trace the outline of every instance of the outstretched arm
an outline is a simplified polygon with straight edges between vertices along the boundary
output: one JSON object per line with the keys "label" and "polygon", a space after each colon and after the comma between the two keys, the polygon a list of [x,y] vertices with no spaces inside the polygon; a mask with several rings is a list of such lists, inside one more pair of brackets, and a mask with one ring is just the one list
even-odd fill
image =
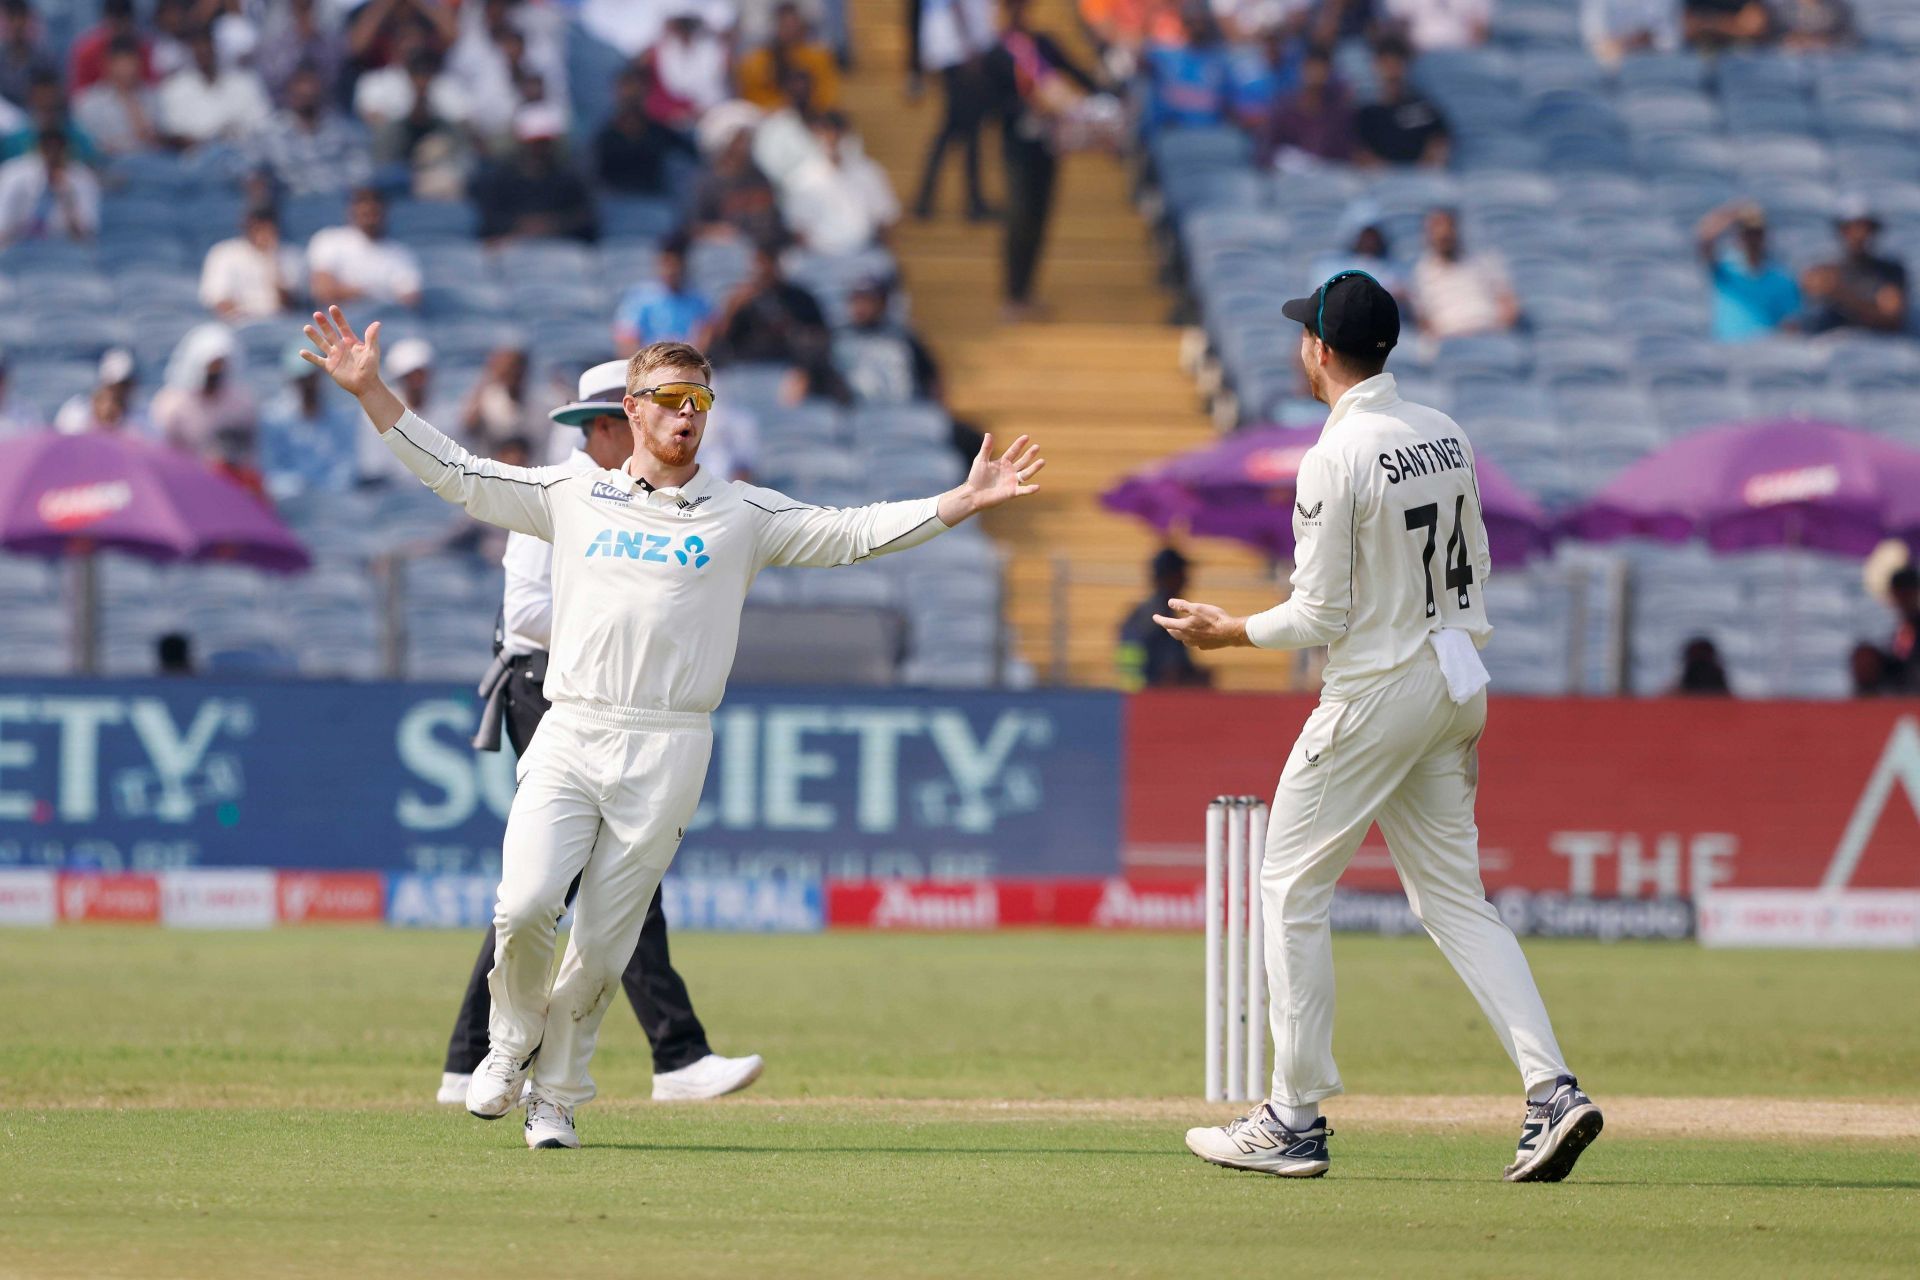
{"label": "outstretched arm", "polygon": [[832,567],[913,547],[981,512],[1038,491],[1032,480],[1045,464],[1036,447],[1023,435],[998,459],[992,456],[992,437],[987,435],[963,484],[936,497],[842,509],[806,506],[764,489],[761,494],[777,505],[760,507],[766,516],[760,537],[760,558],[763,565]]}
{"label": "outstretched arm", "polygon": [[379,377],[379,321],[370,324],[364,336],[357,334],[337,305],[325,313],[316,312],[304,331],[316,350],[301,350],[301,358],[326,372],[343,390],[355,396],[387,445],[429,489],[480,520],[551,541],[554,531],[547,489],[571,474],[563,468],[522,469],[474,456],[408,410]]}

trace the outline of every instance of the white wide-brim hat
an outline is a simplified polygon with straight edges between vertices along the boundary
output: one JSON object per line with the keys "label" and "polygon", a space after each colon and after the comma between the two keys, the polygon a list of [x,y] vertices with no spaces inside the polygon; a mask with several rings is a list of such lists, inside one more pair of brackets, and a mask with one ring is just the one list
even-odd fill
{"label": "white wide-brim hat", "polygon": [[610,414],[625,416],[624,399],[626,392],[627,360],[612,360],[589,368],[580,376],[576,400],[550,411],[549,416],[554,422],[571,426],[582,426],[593,418]]}

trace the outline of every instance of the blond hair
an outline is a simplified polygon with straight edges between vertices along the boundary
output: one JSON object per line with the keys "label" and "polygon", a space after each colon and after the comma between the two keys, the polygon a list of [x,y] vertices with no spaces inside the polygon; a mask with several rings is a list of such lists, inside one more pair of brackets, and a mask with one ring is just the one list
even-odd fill
{"label": "blond hair", "polygon": [[668,341],[654,343],[640,349],[627,361],[626,388],[628,394],[632,394],[647,383],[646,375],[653,371],[666,368],[697,368],[704,379],[711,379],[711,367],[709,361],[697,348],[685,343]]}

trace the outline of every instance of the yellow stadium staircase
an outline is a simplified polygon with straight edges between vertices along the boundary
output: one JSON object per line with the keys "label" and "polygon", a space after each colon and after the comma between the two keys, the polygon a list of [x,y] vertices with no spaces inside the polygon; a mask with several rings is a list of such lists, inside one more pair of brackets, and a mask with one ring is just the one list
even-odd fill
{"label": "yellow stadium staircase", "polygon": [[[1178,366],[1180,331],[1167,322],[1173,299],[1158,283],[1148,229],[1131,205],[1127,167],[1112,157],[1085,153],[1064,162],[1036,296],[1052,313],[1040,323],[1000,322],[1000,227],[965,223],[958,158],[950,154],[935,220],[902,222],[894,240],[917,327],[942,364],[952,410],[1006,442],[1025,432],[1040,441],[1048,461],[1041,494],[994,514],[988,528],[1009,551],[1006,615],[1020,653],[1042,679],[1086,686],[1113,686],[1116,631],[1121,618],[1148,593],[1147,562],[1161,544],[1145,525],[1100,509],[1097,495],[1130,469],[1217,438],[1192,381]],[[873,156],[887,169],[904,204],[912,200],[925,148],[938,123],[939,85],[910,102],[905,87],[906,41],[901,0],[849,0],[858,66],[847,82],[845,106]],[[1196,539],[1181,546],[1195,565],[1190,595],[1243,612],[1266,608],[1277,598],[1263,557],[1229,542]],[[1233,650],[1201,655],[1222,689],[1288,688],[1296,664],[1275,655]],[[1067,0],[1040,0],[1035,22],[1069,43],[1090,63]],[[990,194],[1000,189],[996,131],[989,130],[982,162]]]}

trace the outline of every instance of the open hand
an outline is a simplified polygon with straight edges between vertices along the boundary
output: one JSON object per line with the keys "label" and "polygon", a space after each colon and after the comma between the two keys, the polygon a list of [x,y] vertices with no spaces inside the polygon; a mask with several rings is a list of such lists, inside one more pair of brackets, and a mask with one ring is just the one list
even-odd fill
{"label": "open hand", "polygon": [[962,487],[976,511],[991,509],[1018,497],[1037,492],[1039,485],[1030,482],[1044,466],[1046,461],[1038,456],[1038,446],[1031,443],[1028,436],[1022,435],[997,459],[992,456],[993,438],[990,433],[985,436]]}
{"label": "open hand", "polygon": [[346,392],[359,397],[381,386],[379,375],[379,320],[369,325],[364,336],[355,334],[339,306],[334,305],[325,313],[315,312],[311,323],[302,330],[318,351],[302,349],[299,354],[303,360],[322,369]]}
{"label": "open hand", "polygon": [[1206,650],[1251,644],[1247,637],[1244,618],[1234,616],[1217,606],[1174,598],[1167,601],[1173,616],[1154,615],[1153,620],[1172,636],[1192,648]]}

